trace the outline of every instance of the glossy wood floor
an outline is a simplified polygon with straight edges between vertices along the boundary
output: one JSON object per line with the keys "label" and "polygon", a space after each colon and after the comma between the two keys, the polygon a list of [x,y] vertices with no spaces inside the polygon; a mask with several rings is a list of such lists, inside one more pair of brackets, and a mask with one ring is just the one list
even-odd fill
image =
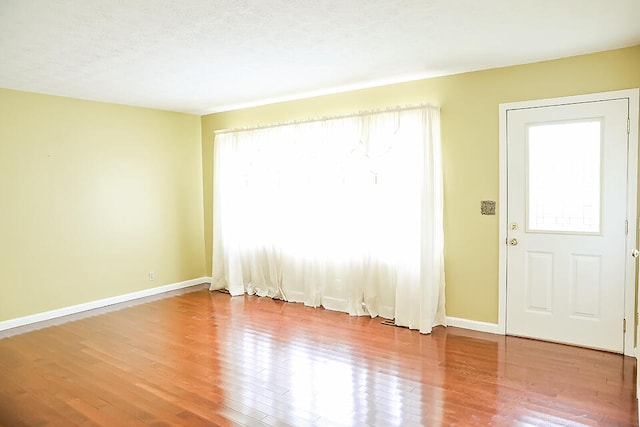
{"label": "glossy wood floor", "polygon": [[257,297],[233,297],[222,293],[201,290],[10,337],[0,340],[0,426],[74,425],[129,426],[290,425],[471,426],[494,425],[550,426],[637,425],[634,358],[538,341],[439,327],[430,335],[382,324],[380,319],[358,317]]}

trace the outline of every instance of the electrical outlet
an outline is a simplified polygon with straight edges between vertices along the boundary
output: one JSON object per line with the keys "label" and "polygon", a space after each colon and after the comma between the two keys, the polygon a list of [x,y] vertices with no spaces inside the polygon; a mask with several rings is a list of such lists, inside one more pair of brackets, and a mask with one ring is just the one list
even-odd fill
{"label": "electrical outlet", "polygon": [[151,270],[148,274],[148,277],[149,281],[154,281],[155,279],[155,273],[152,271]]}

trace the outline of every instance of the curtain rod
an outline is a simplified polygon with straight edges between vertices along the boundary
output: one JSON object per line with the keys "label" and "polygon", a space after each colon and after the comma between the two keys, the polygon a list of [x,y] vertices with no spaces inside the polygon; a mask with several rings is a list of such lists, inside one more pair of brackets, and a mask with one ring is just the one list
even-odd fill
{"label": "curtain rod", "polygon": [[423,104],[413,104],[402,106],[390,107],[382,109],[370,110],[364,110],[352,113],[341,114],[317,117],[299,120],[276,122],[267,124],[225,129],[218,130],[214,131],[214,135],[218,135],[235,132],[247,131],[293,125],[309,123],[329,120],[340,119],[370,115],[392,112],[396,112],[403,111],[426,108],[433,108],[439,110],[440,106],[433,104],[425,103]]}

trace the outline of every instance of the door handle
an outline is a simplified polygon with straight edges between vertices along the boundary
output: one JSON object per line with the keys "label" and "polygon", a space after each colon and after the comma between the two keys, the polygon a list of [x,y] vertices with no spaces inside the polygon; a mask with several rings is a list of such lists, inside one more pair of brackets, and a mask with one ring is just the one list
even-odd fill
{"label": "door handle", "polygon": [[517,246],[518,244],[518,240],[516,238],[512,238],[509,242],[510,245],[513,246]]}
{"label": "door handle", "polygon": [[633,256],[631,257],[638,258],[640,255],[640,251],[637,249],[633,249],[631,255]]}

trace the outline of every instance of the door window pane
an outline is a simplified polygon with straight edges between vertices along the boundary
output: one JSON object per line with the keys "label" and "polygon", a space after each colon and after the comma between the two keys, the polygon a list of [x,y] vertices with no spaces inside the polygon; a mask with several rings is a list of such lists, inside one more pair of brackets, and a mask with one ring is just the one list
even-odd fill
{"label": "door window pane", "polygon": [[534,124],[527,126],[528,181],[527,214],[528,231],[600,233],[601,193],[601,120],[593,119],[588,121]]}

